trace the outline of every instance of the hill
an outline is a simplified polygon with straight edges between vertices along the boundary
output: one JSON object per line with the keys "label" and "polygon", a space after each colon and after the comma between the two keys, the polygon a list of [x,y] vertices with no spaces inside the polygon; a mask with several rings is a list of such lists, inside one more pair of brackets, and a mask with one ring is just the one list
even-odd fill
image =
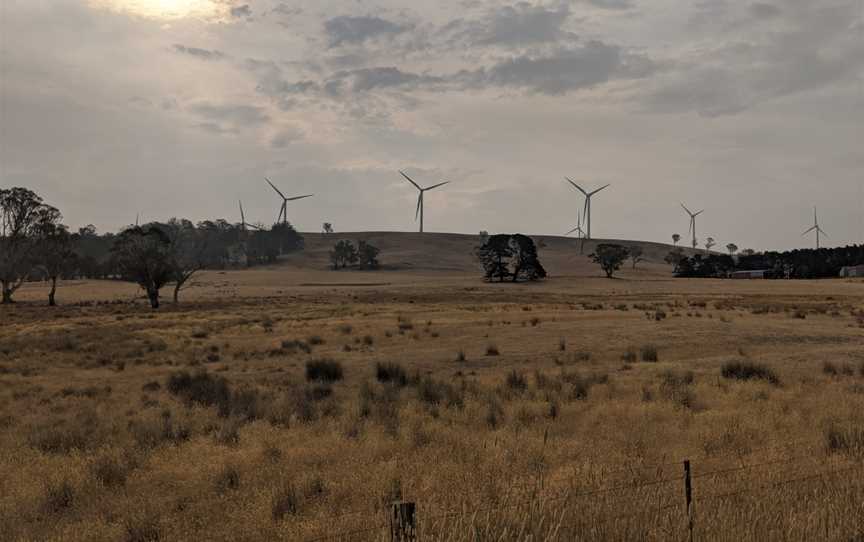
{"label": "hill", "polygon": [[[346,232],[327,235],[316,233],[303,233],[307,248],[302,252],[285,257],[285,265],[302,269],[329,269],[329,252],[338,240],[347,239],[356,242],[363,240],[381,249],[382,270],[395,270],[433,271],[461,273],[478,271],[478,264],[473,252],[479,243],[478,235],[443,233],[389,232]],[[531,236],[537,244],[541,261],[551,275],[596,274],[599,268],[587,258],[597,244],[606,242],[642,247],[645,261],[639,265],[644,270],[668,276],[670,269],[662,260],[673,247],[667,244],[641,241],[631,241],[596,239],[584,242],[584,248],[580,255],[580,240],[567,236]]]}

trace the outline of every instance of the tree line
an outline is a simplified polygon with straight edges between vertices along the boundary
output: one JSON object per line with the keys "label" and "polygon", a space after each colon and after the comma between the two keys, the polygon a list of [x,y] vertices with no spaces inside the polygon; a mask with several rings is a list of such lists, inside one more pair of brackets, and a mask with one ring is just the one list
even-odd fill
{"label": "tree line", "polygon": [[698,254],[688,257],[679,251],[673,251],[667,258],[667,262],[673,265],[676,277],[725,278],[735,271],[746,270],[766,270],[766,278],[809,279],[830,278],[839,276],[842,267],[864,264],[864,245],[851,245],[845,247],[810,249],[797,249],[789,251],[768,251],[759,253],[748,251],[737,256],[717,254],[706,255]]}
{"label": "tree line", "polygon": [[280,255],[304,249],[303,237],[288,223],[274,224],[271,229],[248,230],[245,224],[233,224],[223,219],[193,223],[189,220],[174,218],[166,222],[152,222],[142,225],[128,226],[118,233],[99,234],[94,226],[89,225],[74,232],[64,223],[62,213],[29,189],[18,187],[0,190],[0,287],[3,304],[12,303],[15,292],[27,281],[41,280],[50,281],[48,304],[54,306],[58,279],[114,279],[135,282],[145,290],[152,307],[159,307],[159,291],[168,284],[174,284],[173,298],[177,302],[179,294],[198,270],[260,265],[276,262]]}

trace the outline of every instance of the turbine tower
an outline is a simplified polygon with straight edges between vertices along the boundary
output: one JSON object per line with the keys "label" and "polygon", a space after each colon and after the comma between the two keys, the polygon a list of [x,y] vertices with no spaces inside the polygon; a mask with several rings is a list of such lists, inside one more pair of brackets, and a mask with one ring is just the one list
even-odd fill
{"label": "turbine tower", "polygon": [[607,184],[593,191],[588,192],[582,188],[573,181],[569,177],[565,177],[566,180],[584,195],[585,201],[583,212],[583,216],[587,227],[584,238],[587,239],[591,239],[591,199],[594,195],[611,185]]}
{"label": "turbine tower", "polygon": [[685,210],[690,217],[690,222],[689,231],[692,235],[692,246],[694,249],[697,247],[696,228],[696,217],[703,213],[704,209],[699,211],[695,213],[691,212],[682,202],[681,204],[682,208]]}
{"label": "turbine tower", "polygon": [[814,225],[803,233],[802,236],[806,235],[812,231],[816,231],[816,248],[817,250],[821,248],[820,243],[820,234],[828,237],[827,233],[822,230],[818,223],[818,219],[816,207],[814,205]]}
{"label": "turbine tower", "polygon": [[313,196],[313,194],[291,197],[286,197],[269,179],[265,177],[265,180],[282,199],[279,214],[276,221],[276,224],[282,223],[287,225],[287,202],[307,198]]}
{"label": "turbine tower", "polygon": [[419,193],[416,211],[415,214],[415,222],[419,216],[419,232],[423,234],[424,228],[424,196],[425,192],[449,183],[449,181],[442,182],[422,189],[416,182],[403,172],[400,169],[399,173],[408,181],[418,189]]}

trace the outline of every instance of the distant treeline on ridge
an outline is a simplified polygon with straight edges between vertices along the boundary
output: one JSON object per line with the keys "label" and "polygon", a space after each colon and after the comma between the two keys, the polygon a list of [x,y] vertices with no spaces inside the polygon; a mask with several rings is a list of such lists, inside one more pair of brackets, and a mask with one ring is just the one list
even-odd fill
{"label": "distant treeline on ridge", "polygon": [[754,270],[765,271],[764,278],[785,279],[813,279],[838,277],[843,267],[857,266],[864,264],[864,245],[852,245],[843,247],[811,249],[799,249],[781,252],[775,251],[740,255],[736,257],[714,254],[709,255],[697,254],[687,258],[680,249],[669,253],[667,261],[675,266],[675,276],[683,277],[726,278],[736,271]]}

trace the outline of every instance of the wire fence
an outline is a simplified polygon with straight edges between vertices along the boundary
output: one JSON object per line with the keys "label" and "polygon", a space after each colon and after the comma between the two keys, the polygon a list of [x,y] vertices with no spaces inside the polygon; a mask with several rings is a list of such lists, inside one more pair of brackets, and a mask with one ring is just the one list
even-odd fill
{"label": "wire fence", "polygon": [[[354,525],[366,522],[366,526],[321,534],[304,540],[311,542],[334,540],[418,540],[416,533],[422,530],[423,538],[442,539],[446,530],[475,524],[477,519],[485,516],[488,524],[493,514],[505,514],[509,517],[514,509],[523,509],[528,515],[547,520],[555,514],[551,507],[559,512],[554,531],[559,534],[545,539],[583,538],[581,534],[611,523],[620,525],[623,520],[639,519],[646,522],[667,521],[689,531],[692,539],[694,527],[698,533],[700,516],[713,506],[733,506],[737,498],[760,495],[766,496],[784,486],[797,486],[818,481],[825,487],[839,475],[845,475],[846,486],[855,485],[856,478],[848,476],[864,469],[864,464],[839,455],[818,458],[812,451],[759,461],[749,461],[740,455],[715,455],[697,460],[631,465],[612,465],[603,470],[607,484],[592,488],[580,487],[578,468],[567,475],[514,483],[513,487],[530,488],[524,491],[505,493],[500,501],[455,509],[436,510],[431,503],[424,509],[422,501],[416,504],[420,511],[409,536],[394,525],[389,508],[380,510],[349,510],[326,516],[331,524],[349,517],[360,518]],[[758,452],[794,449],[805,442],[791,441],[752,450]],[[630,475],[652,470],[656,477],[622,482],[614,478],[619,475]],[[449,496],[449,502],[478,503],[477,492]],[[700,484],[715,491],[700,493]],[[723,463],[737,462],[736,466],[714,466]],[[679,474],[671,475],[671,469],[677,467]],[[696,489],[692,496],[689,489],[691,483]],[[650,491],[653,500],[645,498]],[[579,518],[567,517],[576,515],[577,505]],[[555,487],[564,482],[568,487]],[[715,520],[711,527],[718,528]]]}

